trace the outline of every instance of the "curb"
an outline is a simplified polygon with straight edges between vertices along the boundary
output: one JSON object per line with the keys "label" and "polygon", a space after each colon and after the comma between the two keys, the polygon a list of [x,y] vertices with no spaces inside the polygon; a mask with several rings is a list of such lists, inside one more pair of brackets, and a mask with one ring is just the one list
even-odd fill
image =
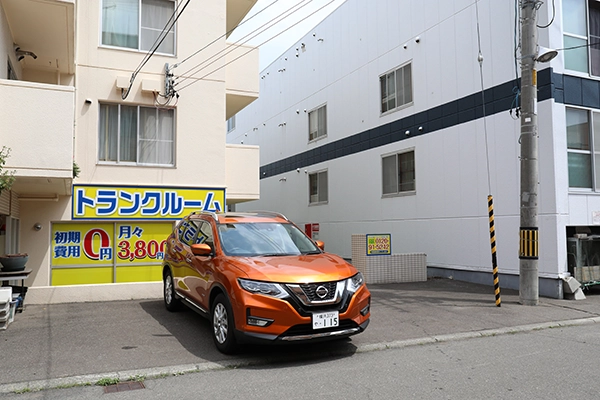
{"label": "curb", "polygon": [[[102,373],[15,383],[0,384],[0,394],[34,392],[43,390],[78,387],[83,386],[95,386],[97,382],[103,379],[112,379],[121,381],[157,379],[193,373],[244,367],[255,365],[264,365],[277,360],[268,358],[260,361],[247,359],[240,359],[228,361],[203,363],[141,369],[108,373]],[[429,344],[440,343],[486,337],[535,331],[554,328],[579,326],[600,323],[600,317],[587,318],[534,324],[442,335],[412,339],[363,345],[357,348],[356,353],[362,353],[392,349],[396,349]]]}

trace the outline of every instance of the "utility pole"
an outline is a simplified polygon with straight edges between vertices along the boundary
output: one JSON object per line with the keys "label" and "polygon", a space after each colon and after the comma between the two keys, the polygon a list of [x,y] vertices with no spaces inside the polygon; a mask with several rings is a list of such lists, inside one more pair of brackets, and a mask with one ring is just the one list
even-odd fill
{"label": "utility pole", "polygon": [[536,17],[538,0],[521,0],[521,128],[520,138],[521,148],[520,166],[521,170],[520,182],[521,186],[520,213],[520,245],[519,254],[520,262],[519,295],[520,303],[524,305],[538,305],[539,299],[538,264],[538,138],[537,111],[537,72],[535,68],[537,53],[537,34]]}

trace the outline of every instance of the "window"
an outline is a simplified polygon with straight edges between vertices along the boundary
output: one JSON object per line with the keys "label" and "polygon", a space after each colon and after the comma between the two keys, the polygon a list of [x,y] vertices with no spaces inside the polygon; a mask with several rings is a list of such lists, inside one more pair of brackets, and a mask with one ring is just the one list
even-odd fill
{"label": "window", "polygon": [[99,161],[119,163],[150,164],[172,166],[174,162],[174,109],[162,109],[151,107],[116,105],[112,104],[100,104],[99,127]]}
{"label": "window", "polygon": [[309,142],[316,139],[327,135],[326,110],[326,106],[324,105],[314,110],[309,112]]}
{"label": "window", "polygon": [[591,189],[595,191],[600,191],[600,113],[580,109],[566,108],[566,121],[569,182],[569,187],[576,188]]}
{"label": "window", "polygon": [[227,131],[228,133],[234,130],[236,126],[236,122],[235,115],[233,116],[227,120]]}
{"label": "window", "polygon": [[[102,44],[139,50],[150,50],[174,13],[174,1],[168,0],[102,0]],[[174,54],[175,42],[174,25],[166,34],[166,37],[158,48],[156,52],[167,54]]]}
{"label": "window", "polygon": [[380,77],[381,99],[381,113],[385,113],[392,110],[408,104],[412,102],[412,81],[411,64],[409,63]]}
{"label": "window", "polygon": [[328,200],[328,176],[327,171],[323,171],[315,173],[309,174],[309,204],[313,204],[326,203]]}
{"label": "window", "polygon": [[383,195],[395,195],[406,192],[415,192],[415,173],[414,150],[413,150],[382,157],[382,167]]}
{"label": "window", "polygon": [[589,0],[586,6],[586,0],[563,0],[563,19],[564,35],[563,33],[564,48],[570,48],[564,51],[565,68],[571,70],[587,73],[600,77],[600,2],[596,0]]}

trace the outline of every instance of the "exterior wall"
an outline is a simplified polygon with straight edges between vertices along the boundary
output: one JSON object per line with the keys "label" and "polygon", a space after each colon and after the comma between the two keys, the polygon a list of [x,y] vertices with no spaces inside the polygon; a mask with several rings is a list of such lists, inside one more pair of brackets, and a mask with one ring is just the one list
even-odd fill
{"label": "exterior wall", "polygon": [[[57,201],[50,200],[44,201],[21,201],[20,219],[21,229],[21,251],[29,254],[28,267],[33,270],[26,282],[26,286],[41,287],[50,285],[51,271],[49,267],[52,255],[50,246],[48,245],[52,242],[51,231],[51,223],[55,221],[64,221],[70,219],[70,197],[61,195]],[[33,228],[35,223],[40,223],[42,227],[41,231],[37,231]]]}
{"label": "exterior wall", "polygon": [[[225,161],[225,112],[224,107],[225,69],[220,69],[209,77],[181,90],[176,109],[176,164],[173,168],[102,165],[98,163],[98,124],[99,102],[154,106],[154,93],[141,91],[143,81],[154,81],[162,88],[164,84],[164,63],[174,64],[181,60],[176,57],[155,54],[137,77],[129,95],[125,101],[121,101],[121,91],[115,85],[118,76],[126,77],[127,83],[146,52],[111,48],[100,45],[100,2],[78,2],[79,21],[86,21],[86,29],[79,29],[77,44],[78,52],[76,114],[77,131],[75,157],[79,162],[82,172],[76,183],[98,183],[121,184],[134,182],[141,185],[188,186],[223,186],[225,182],[225,168],[203,168],[199,175],[200,151],[203,166],[222,166]],[[177,27],[177,54],[186,56],[221,36],[224,30],[225,1],[207,3],[201,7],[188,7],[179,19]],[[177,69],[176,73],[185,71],[222,50],[226,43],[222,39],[208,48],[206,52]],[[223,65],[222,61],[210,67],[215,69]],[[92,99],[92,105],[84,104],[87,98]]]}
{"label": "exterior wall", "polygon": [[[491,1],[393,1],[369,2],[348,0],[261,73],[261,98],[236,115],[236,128],[228,136],[228,142],[261,146],[261,200],[238,206],[237,210],[266,209],[282,212],[299,224],[320,223],[319,239],[325,241],[327,250],[350,258],[352,234],[391,233],[394,253],[426,253],[429,267],[487,274],[492,285],[487,195],[494,195],[496,237],[500,273],[509,276],[519,275],[520,175],[520,120],[509,114],[515,77],[514,42],[514,3]],[[576,222],[570,212],[586,203],[597,211],[596,196],[569,196],[564,105],[540,94],[539,111],[539,227],[541,232],[539,277],[551,283],[539,285],[547,296],[563,296],[559,278],[567,274],[565,226]],[[416,194],[382,199],[381,157],[406,149],[415,150]],[[397,111],[381,114],[379,76],[408,62],[412,63],[413,102]],[[308,173],[328,170],[328,204],[308,205]],[[308,143],[308,112],[324,104],[327,108],[327,137]],[[549,30],[540,30],[539,44],[546,47],[562,48],[560,8],[557,4],[555,21]],[[486,108],[486,119],[482,119],[480,67],[478,61],[477,19],[480,25]],[[537,65],[541,75],[553,77],[551,67],[562,73],[562,56],[547,64]],[[544,3],[539,11],[538,25],[544,25],[552,18],[552,6]],[[382,129],[394,138],[382,144],[375,144]],[[324,148],[337,153],[320,162]],[[277,162],[284,160],[294,167],[281,169]],[[590,212],[576,223],[589,224]],[[357,139],[348,150],[346,138]]]}

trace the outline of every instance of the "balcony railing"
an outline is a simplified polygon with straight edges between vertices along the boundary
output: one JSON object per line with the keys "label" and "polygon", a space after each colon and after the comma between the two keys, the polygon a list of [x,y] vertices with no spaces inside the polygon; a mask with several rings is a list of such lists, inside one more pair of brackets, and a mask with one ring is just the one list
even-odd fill
{"label": "balcony railing", "polygon": [[258,173],[259,169],[259,146],[239,145],[228,144],[226,148],[226,163],[227,169],[226,173],[227,193],[227,197],[228,203],[235,203],[243,201],[255,200],[259,199],[260,189],[259,177]]}
{"label": "balcony railing", "polygon": [[257,99],[259,94],[259,52],[257,47],[247,46],[243,46],[227,43],[228,47],[226,51],[226,118],[230,118],[253,101]]}
{"label": "balcony railing", "polygon": [[0,79],[0,118],[2,125],[0,139],[0,146],[6,146],[12,150],[6,161],[5,169],[15,171],[16,181],[11,189],[22,196],[33,195],[70,195],[73,175],[74,100],[75,96],[74,87],[53,85]]}

